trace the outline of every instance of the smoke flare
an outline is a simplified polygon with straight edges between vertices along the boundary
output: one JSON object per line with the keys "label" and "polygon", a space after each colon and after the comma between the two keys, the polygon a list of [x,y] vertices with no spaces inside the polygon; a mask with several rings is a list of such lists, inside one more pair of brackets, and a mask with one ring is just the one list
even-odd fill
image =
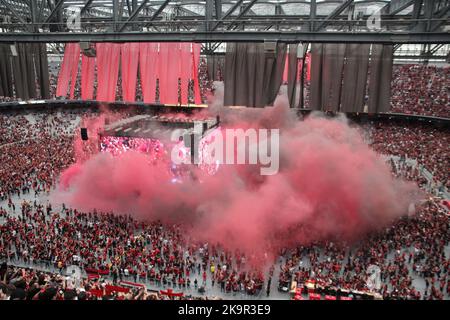
{"label": "smoke flare", "polygon": [[302,121],[295,120],[284,99],[278,99],[274,107],[261,110],[247,110],[222,112],[223,128],[280,128],[280,172],[272,176],[260,176],[258,165],[223,165],[215,175],[209,175],[193,166],[192,174],[196,179],[186,179],[182,184],[173,184],[165,162],[150,165],[145,155],[133,150],[115,157],[109,154],[97,154],[84,161],[75,164],[62,173],[59,188],[53,193],[53,199],[79,209],[130,214],[140,220],[160,220],[171,223],[175,222],[184,224],[190,235],[198,239],[225,244],[228,248],[254,252],[266,252],[268,248],[275,248],[332,238],[355,240],[369,232],[381,228],[407,212],[409,204],[416,199],[417,187],[411,183],[393,178],[386,162],[366,144],[358,130],[349,126],[345,118],[328,119],[320,115],[312,115]]}

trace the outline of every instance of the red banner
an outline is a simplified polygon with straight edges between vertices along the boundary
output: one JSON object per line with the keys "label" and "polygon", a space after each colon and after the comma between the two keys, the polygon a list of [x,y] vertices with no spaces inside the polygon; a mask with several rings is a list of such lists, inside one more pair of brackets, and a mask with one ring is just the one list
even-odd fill
{"label": "red banner", "polygon": [[98,76],[97,100],[102,101],[106,101],[110,102],[116,100],[116,94],[118,74],[119,69],[120,47],[122,45],[115,43],[97,43],[97,78]]}
{"label": "red banner", "polygon": [[66,97],[69,84],[69,80],[71,82],[70,93],[70,97],[73,98],[76,79],[80,54],[80,50],[79,43],[66,43],[64,55],[61,65],[60,71],[58,77],[56,95],[58,97]]}
{"label": "red banner", "polygon": [[192,77],[192,65],[193,61],[192,60],[191,43],[180,43],[181,61],[180,71],[181,77],[180,75],[181,81],[181,104],[188,104],[188,95],[189,81]]}
{"label": "red banner", "polygon": [[136,102],[136,94],[137,74],[139,58],[139,51],[140,43],[124,43],[121,47],[121,69],[122,85],[123,101],[130,102]]}
{"label": "red banner", "polygon": [[202,102],[201,98],[200,87],[198,77],[198,73],[200,58],[201,44],[195,43],[192,44],[193,52],[193,65],[194,85],[194,96],[195,104],[201,104]]}
{"label": "red banner", "polygon": [[88,57],[82,54],[81,82],[81,96],[82,100],[91,100],[93,99],[95,75],[95,57]]}
{"label": "red banner", "polygon": [[145,103],[155,103],[156,87],[156,80],[159,75],[159,67],[158,69],[159,60],[158,43],[140,43],[139,58],[140,74],[141,84],[143,95],[143,99]]}

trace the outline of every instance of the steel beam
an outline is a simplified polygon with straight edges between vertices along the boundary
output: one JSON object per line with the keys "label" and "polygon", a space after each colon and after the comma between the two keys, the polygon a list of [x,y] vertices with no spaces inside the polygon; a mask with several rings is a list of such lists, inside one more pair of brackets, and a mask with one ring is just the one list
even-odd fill
{"label": "steel beam", "polygon": [[[154,21],[165,8],[168,4],[169,4],[170,0],[165,0],[163,4],[157,9],[150,19],[150,21]],[[144,26],[148,28],[151,24],[152,23],[148,23]]]}
{"label": "steel beam", "polygon": [[330,20],[334,20],[337,17],[355,1],[352,0],[347,0],[332,11],[326,18],[318,27],[315,31],[319,31],[325,28],[330,22]]}
{"label": "steel beam", "polygon": [[[290,30],[294,31],[301,27],[301,31],[309,31],[309,27],[311,20],[309,16],[299,16],[286,18],[283,16],[275,16],[268,18],[258,18],[254,16],[243,16],[239,22],[244,23],[248,31],[264,30],[268,26],[278,25],[283,27],[284,31]],[[191,17],[185,16],[178,16],[175,20],[167,21],[160,15],[155,18],[150,22],[149,14],[147,11],[146,15],[140,15],[128,24],[141,29],[143,26],[172,27],[175,25],[183,27],[187,30],[194,32],[200,26],[205,24],[204,16]],[[89,16],[82,18],[82,25],[85,30],[93,30],[97,29],[102,30],[114,24],[113,16],[103,17],[95,17]],[[409,32],[411,27],[411,19],[399,18],[393,18],[389,16],[381,17],[383,25],[396,32]],[[444,16],[440,18],[436,15],[432,18],[432,22],[435,27],[431,32],[435,31],[437,26],[446,25],[450,26],[450,20]],[[331,22],[334,27],[338,27],[347,26],[351,23],[355,23],[359,20],[348,20],[347,17],[341,17]],[[12,22],[13,23],[5,23],[1,26],[11,30],[7,32],[17,33],[24,32],[16,27],[20,24]],[[226,27],[222,26],[215,31],[226,31]],[[56,25],[64,28],[64,22],[60,22]],[[351,32],[363,33],[364,30],[355,30]],[[323,21],[320,18],[315,20],[316,23]],[[415,32],[424,32],[418,30]],[[327,32],[325,29],[321,31]],[[363,19],[367,18],[364,15]]]}
{"label": "steel beam", "polygon": [[180,6],[181,5],[177,5],[177,9],[186,14],[182,15],[180,15],[176,18],[179,18],[185,16],[195,17],[199,18],[203,18],[204,16],[190,10]]}
{"label": "steel beam", "polygon": [[205,30],[208,31],[211,29],[211,21],[213,17],[213,2],[211,1],[206,1],[205,6]]}
{"label": "steel beam", "polygon": [[255,3],[258,0],[253,0],[249,3],[248,3],[246,7],[242,9],[240,13],[233,19],[231,24],[227,27],[227,30],[231,30],[233,26],[233,21],[237,21],[241,19],[251,8]]}
{"label": "steel beam", "polygon": [[132,6],[131,8],[130,0],[126,0],[127,8],[128,12],[128,16],[131,15],[132,11]]}
{"label": "steel beam", "polygon": [[389,10],[388,14],[393,15],[395,15],[399,13],[407,8],[413,4],[414,0],[396,0],[398,1],[392,0],[389,4]]}
{"label": "steel beam", "polygon": [[430,51],[431,54],[433,55],[440,49],[445,45],[443,44],[437,44],[439,45],[435,45]]}
{"label": "steel beam", "polygon": [[222,18],[222,1],[220,0],[214,0],[215,2],[215,7],[216,19],[219,20]]}
{"label": "steel beam", "polygon": [[232,14],[243,2],[243,0],[238,0],[225,14],[222,18],[218,20],[216,24],[212,27],[211,31],[212,31],[216,30],[218,26]]}
{"label": "steel beam", "polygon": [[223,43],[218,43],[214,46],[213,46],[212,50],[214,51]]}
{"label": "steel beam", "polygon": [[304,42],[355,43],[375,43],[428,44],[450,44],[450,34],[445,32],[433,33],[420,33],[416,32],[406,33],[387,32],[381,33],[355,33],[333,32],[282,32],[268,31],[264,32],[258,31],[243,31],[191,32],[165,32],[164,33],[146,32],[80,33],[59,32],[55,33],[48,32],[40,33],[0,33],[0,42],[77,42],[81,41],[104,42],[121,42],[125,41],[136,42],[144,41],[167,42],[187,41],[198,42],[253,42],[276,41],[289,43]]}
{"label": "steel beam", "polygon": [[45,6],[45,2],[46,1],[42,0],[40,6],[39,5],[39,10],[37,18],[37,21],[41,21],[43,13]]}
{"label": "steel beam", "polygon": [[37,16],[38,12],[37,5],[37,1],[30,1],[29,3],[31,19],[32,26],[30,28],[33,32],[37,32],[38,31],[37,28],[35,28],[37,21]]}
{"label": "steel beam", "polygon": [[81,9],[80,13],[80,17],[82,17],[85,12],[89,9],[93,1],[94,0],[87,0],[85,4]]}
{"label": "steel beam", "polygon": [[416,60],[418,59],[423,60],[432,60],[430,59],[437,60],[446,60],[447,56],[429,55],[394,55],[394,61],[395,59],[404,60]]}
{"label": "steel beam", "polygon": [[314,22],[316,18],[317,9],[317,5],[316,0],[311,0],[310,5],[310,24],[309,29],[310,31],[314,31],[315,30],[315,26]]}
{"label": "steel beam", "polygon": [[[348,10],[341,5],[352,5],[347,1],[341,1],[339,7],[335,9],[333,15],[318,15],[314,8],[319,1],[315,0],[310,1],[311,11],[301,15],[283,15],[278,4],[275,14],[265,15],[249,15],[253,1],[238,0],[234,2],[227,0],[207,0],[213,6],[208,6],[208,24],[213,31],[227,32],[227,29],[237,25],[244,25],[246,30],[233,30],[241,32],[252,31],[272,32],[276,27],[284,32],[291,30],[313,31],[318,29],[318,25],[325,23],[321,31],[325,32],[332,26],[335,33],[339,28],[358,23],[357,19],[351,20],[338,11]],[[200,15],[184,10],[186,12],[177,12],[174,20],[166,21],[161,13],[166,7],[169,0],[148,1],[140,13],[134,16],[128,15],[122,21],[116,20],[117,13],[121,11],[122,6],[117,5],[114,16],[112,14],[113,7],[109,6],[107,10],[100,10],[106,1],[99,2],[92,0],[79,0],[82,16],[82,25],[84,32],[96,32],[92,30],[109,33],[116,31],[108,30],[116,22],[120,28],[126,19],[130,20],[122,31],[138,32],[144,27],[159,28],[166,30],[177,31],[177,28],[187,32],[208,32],[204,27],[207,21],[205,13]],[[436,7],[431,17],[429,7],[425,16],[420,13],[425,0],[393,0],[390,6],[386,6],[381,16],[384,26],[389,30],[395,30],[395,32],[410,32],[415,25],[427,26],[431,33],[442,30],[444,26],[450,26],[449,13],[449,0],[434,0]],[[35,23],[28,21],[30,8],[13,6],[9,0],[9,6],[15,9],[16,16],[13,16],[6,6],[0,5],[0,13],[10,15],[14,18],[11,23],[5,22],[2,26],[3,31],[10,32],[15,36],[22,32],[33,32],[38,33],[41,25],[52,26],[51,30],[56,33],[62,32],[65,28],[62,14],[64,6],[68,5],[68,1],[61,0],[57,1],[44,0],[44,6],[36,6],[35,15]],[[404,15],[400,14],[392,15],[385,13],[395,8],[399,10],[413,1],[415,9],[413,14]],[[131,0],[120,0],[121,5],[130,5],[131,13],[135,13],[143,1]],[[222,16],[222,3],[228,4],[231,8]],[[416,33],[427,31],[427,28],[414,30]],[[360,33],[364,30],[354,30],[353,33]],[[117,4],[117,0],[109,0],[108,5],[113,1]],[[0,0],[1,5],[7,0]],[[85,14],[89,7],[90,14]],[[28,31],[25,27],[34,28]],[[43,15],[38,14],[40,8]],[[369,18],[365,14],[363,19]],[[379,32],[384,33],[385,29]],[[26,1],[30,4],[31,0]]]}
{"label": "steel beam", "polygon": [[134,20],[146,5],[148,2],[148,0],[143,0],[140,6],[132,12],[132,13],[129,17],[119,29],[119,32],[121,32],[127,25],[130,21],[134,21]]}
{"label": "steel beam", "polygon": [[427,0],[424,5],[424,13],[426,21],[422,23],[422,30],[420,31],[425,31],[429,32],[431,29],[431,20],[433,17],[435,0]]}
{"label": "steel beam", "polygon": [[449,5],[439,11],[433,18],[437,18],[442,20],[432,22],[429,32],[435,32],[438,28],[444,24],[444,23],[449,22],[450,12],[450,3]]}
{"label": "steel beam", "polygon": [[53,10],[52,10],[50,14],[45,21],[40,27],[42,27],[42,25],[44,25],[50,22],[54,15],[61,9],[63,5],[65,0],[60,0]]}
{"label": "steel beam", "polygon": [[10,5],[7,1],[3,0],[0,0],[1,3],[16,17],[25,28],[28,28],[28,24],[27,23],[19,13],[12,7]]}
{"label": "steel beam", "polygon": [[414,5],[411,17],[412,20],[410,30],[415,30],[416,25],[417,27],[418,21],[416,21],[420,18],[423,2],[423,0],[414,0]]}

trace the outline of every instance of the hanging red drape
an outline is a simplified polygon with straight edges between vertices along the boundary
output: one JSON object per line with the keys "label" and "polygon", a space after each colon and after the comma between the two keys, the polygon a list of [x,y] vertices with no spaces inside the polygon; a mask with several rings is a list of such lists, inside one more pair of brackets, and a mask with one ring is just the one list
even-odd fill
{"label": "hanging red drape", "polygon": [[288,55],[286,55],[285,63],[284,67],[283,76],[283,83],[287,83],[288,81],[288,66],[289,68],[288,59]]}
{"label": "hanging red drape", "polygon": [[311,71],[311,53],[307,53],[305,61],[305,63],[307,67],[307,80],[310,81]]}
{"label": "hanging red drape", "polygon": [[159,102],[163,104],[178,104],[178,90],[179,66],[180,52],[178,43],[160,43],[159,62]]}
{"label": "hanging red drape", "polygon": [[[97,81],[96,96],[96,100],[99,100],[100,90],[99,86],[100,72],[100,65],[103,65],[104,57],[104,56],[103,52],[100,52],[103,44],[99,43],[96,43],[96,67],[97,71],[96,73]],[[104,93],[101,94],[104,95]]]}
{"label": "hanging red drape", "polygon": [[188,97],[189,81],[192,77],[192,74],[191,43],[180,43],[181,61],[180,67],[181,89],[181,104],[188,104]]}
{"label": "hanging red drape", "polygon": [[120,57],[120,44],[114,43],[97,43],[96,47],[97,49],[97,77],[98,81],[97,96],[97,100],[102,101],[115,101],[116,95],[117,83],[119,67]]}
{"label": "hanging red drape", "polygon": [[180,76],[180,55],[181,57],[180,47],[179,43],[168,43],[167,66],[167,81],[165,97],[165,101],[161,101],[161,103],[170,104],[179,104],[179,86],[178,84]]}
{"label": "hanging red drape", "polygon": [[66,97],[69,83],[72,77],[71,96],[73,96],[73,88],[75,84],[74,77],[76,80],[76,73],[75,76],[72,74],[78,70],[78,65],[80,52],[80,48],[78,43],[66,43],[65,50],[58,77],[56,95],[58,97]]}
{"label": "hanging red drape", "polygon": [[73,50],[71,44],[72,43],[67,43],[65,47],[64,55],[61,63],[58,78],[57,84],[56,95],[57,97],[64,96],[64,98],[67,94],[67,89],[69,84],[70,68],[71,51]]}
{"label": "hanging red drape", "polygon": [[123,101],[132,102],[136,102],[136,93],[137,75],[139,56],[139,43],[124,43],[121,47],[121,69],[122,85]]}
{"label": "hanging red drape", "polygon": [[166,99],[166,94],[167,90],[166,89],[168,82],[168,58],[169,44],[167,43],[160,43],[159,46],[159,61],[158,65],[159,69],[159,102],[161,103],[165,103]]}
{"label": "hanging red drape", "polygon": [[81,96],[82,100],[93,100],[94,87],[95,67],[95,58],[82,55],[81,79]]}
{"label": "hanging red drape", "polygon": [[194,98],[195,104],[200,104],[202,103],[199,83],[198,76],[198,71],[199,67],[200,57],[201,44],[197,43],[192,43],[192,56],[193,66],[194,94]]}
{"label": "hanging red drape", "polygon": [[74,99],[74,94],[76,82],[78,74],[78,70],[80,57],[80,48],[79,43],[73,43],[73,48],[74,46],[73,53],[73,59],[70,72],[71,72],[71,78],[70,95],[70,99]]}
{"label": "hanging red drape", "polygon": [[156,80],[159,75],[159,58],[158,43],[140,43],[139,52],[139,65],[141,84],[143,94],[143,98],[145,103],[155,103],[156,87]]}

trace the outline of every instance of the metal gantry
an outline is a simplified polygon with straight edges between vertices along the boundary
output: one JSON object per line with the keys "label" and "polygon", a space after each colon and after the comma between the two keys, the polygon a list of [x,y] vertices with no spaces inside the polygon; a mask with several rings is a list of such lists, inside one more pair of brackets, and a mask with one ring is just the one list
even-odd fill
{"label": "metal gantry", "polygon": [[450,0],[337,0],[331,1],[309,0],[305,1],[293,0],[205,0],[201,1],[183,0],[0,0],[0,42],[27,42],[112,41],[195,41],[211,44],[206,47],[212,48],[218,43],[231,41],[338,42],[369,42],[402,44],[411,43],[436,45],[450,43]]}

